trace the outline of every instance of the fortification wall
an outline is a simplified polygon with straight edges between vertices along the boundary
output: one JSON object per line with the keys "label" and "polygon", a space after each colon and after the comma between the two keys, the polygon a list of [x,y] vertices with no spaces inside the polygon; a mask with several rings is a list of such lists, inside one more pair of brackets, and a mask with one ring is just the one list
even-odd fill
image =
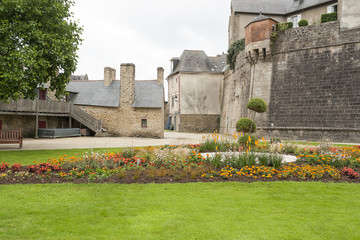
{"label": "fortification wall", "polygon": [[236,63],[234,71],[229,69],[225,72],[225,76],[223,82],[223,86],[222,105],[220,121],[220,133],[233,133],[237,130],[235,128],[237,120],[241,117],[246,117],[248,112],[246,106],[247,101],[249,100],[250,92],[251,66],[247,61],[245,57],[245,51],[241,51],[237,56]]}
{"label": "fortification wall", "polygon": [[[271,62],[272,66],[264,72],[271,72],[271,81],[269,95],[265,92],[261,97],[270,99],[269,110],[267,116],[257,124],[260,128],[257,135],[268,137],[278,137],[292,139],[311,139],[318,140],[324,138],[330,138],[336,141],[358,142],[360,138],[360,28],[342,30],[338,21],[321,24],[287,30],[278,34],[271,48],[272,53]],[[258,63],[255,68],[255,73],[251,73],[252,67],[244,58],[244,53],[240,53],[237,59],[235,71],[230,71],[225,75],[220,132],[235,132],[236,121],[241,117],[247,116],[246,103],[251,95],[251,76],[265,71]],[[254,83],[253,98],[260,89]],[[266,74],[259,74],[267,78]]]}
{"label": "fortification wall", "polygon": [[360,135],[360,29],[346,30],[340,30],[339,22],[328,23],[287,30],[279,34],[273,45],[272,52],[273,72],[271,93],[269,109],[269,124],[274,127],[265,129],[267,134],[298,138],[319,139],[325,137],[341,141],[359,141]]}

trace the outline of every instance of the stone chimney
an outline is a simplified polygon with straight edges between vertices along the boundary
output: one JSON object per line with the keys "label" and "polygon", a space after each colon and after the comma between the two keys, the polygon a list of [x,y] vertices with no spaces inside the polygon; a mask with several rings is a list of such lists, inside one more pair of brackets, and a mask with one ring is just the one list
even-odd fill
{"label": "stone chimney", "polygon": [[112,81],[116,79],[116,70],[114,68],[106,67],[104,69],[104,87],[109,87],[111,85]]}
{"label": "stone chimney", "polygon": [[120,104],[126,105],[130,105],[134,102],[135,96],[135,65],[131,63],[124,63],[126,64],[121,64],[120,69]]}
{"label": "stone chimney", "polygon": [[159,84],[163,84],[164,82],[164,69],[162,67],[158,67],[157,70],[157,83]]}

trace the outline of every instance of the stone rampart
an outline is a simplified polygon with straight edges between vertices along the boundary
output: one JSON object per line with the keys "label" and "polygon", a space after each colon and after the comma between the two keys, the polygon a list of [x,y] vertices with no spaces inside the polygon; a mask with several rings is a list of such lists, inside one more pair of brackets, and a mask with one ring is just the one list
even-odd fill
{"label": "stone rampart", "polygon": [[[274,42],[271,47],[271,58],[272,66],[266,71],[271,72],[271,81],[269,94],[270,103],[267,118],[260,121],[258,135],[271,137],[273,136],[291,139],[311,139],[318,140],[322,138],[330,138],[336,141],[359,141],[360,137],[360,28],[344,30],[340,29],[339,21],[286,30],[278,33]],[[221,120],[221,133],[234,132],[236,120],[247,115],[245,108],[250,95],[259,91],[255,83],[254,88],[251,92],[251,76],[265,70],[257,63],[254,70],[244,59],[244,53],[240,53],[237,59],[235,72],[229,71],[224,80],[224,90]]]}

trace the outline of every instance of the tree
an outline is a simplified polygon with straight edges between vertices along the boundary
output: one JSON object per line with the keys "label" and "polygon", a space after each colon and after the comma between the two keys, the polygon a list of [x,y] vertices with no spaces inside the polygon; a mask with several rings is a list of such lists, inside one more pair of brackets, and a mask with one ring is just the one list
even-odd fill
{"label": "tree", "polygon": [[0,99],[3,100],[25,98],[35,99],[36,95],[35,88],[49,82],[50,86],[49,89],[56,92],[56,97],[59,98],[65,94],[65,89],[66,85],[69,81],[69,76],[76,70],[77,60],[77,53],[78,47],[82,40],[80,36],[82,29],[76,21],[71,20],[74,14],[70,11],[70,7],[75,3],[71,0],[0,0]]}

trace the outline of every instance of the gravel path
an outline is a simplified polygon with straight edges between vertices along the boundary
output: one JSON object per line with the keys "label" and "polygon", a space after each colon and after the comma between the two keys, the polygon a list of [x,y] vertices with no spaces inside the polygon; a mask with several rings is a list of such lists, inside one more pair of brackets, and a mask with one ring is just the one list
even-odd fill
{"label": "gravel path", "polygon": [[24,140],[23,148],[21,149],[18,148],[19,144],[0,144],[0,150],[31,150],[54,149],[76,149],[99,148],[133,147],[136,146],[163,145],[167,144],[169,145],[192,144],[198,144],[202,141],[202,137],[208,134],[198,133],[187,133],[169,132],[165,132],[164,139],[139,138],[121,137],[76,137],[68,138],[46,139],[32,139],[28,138]]}

